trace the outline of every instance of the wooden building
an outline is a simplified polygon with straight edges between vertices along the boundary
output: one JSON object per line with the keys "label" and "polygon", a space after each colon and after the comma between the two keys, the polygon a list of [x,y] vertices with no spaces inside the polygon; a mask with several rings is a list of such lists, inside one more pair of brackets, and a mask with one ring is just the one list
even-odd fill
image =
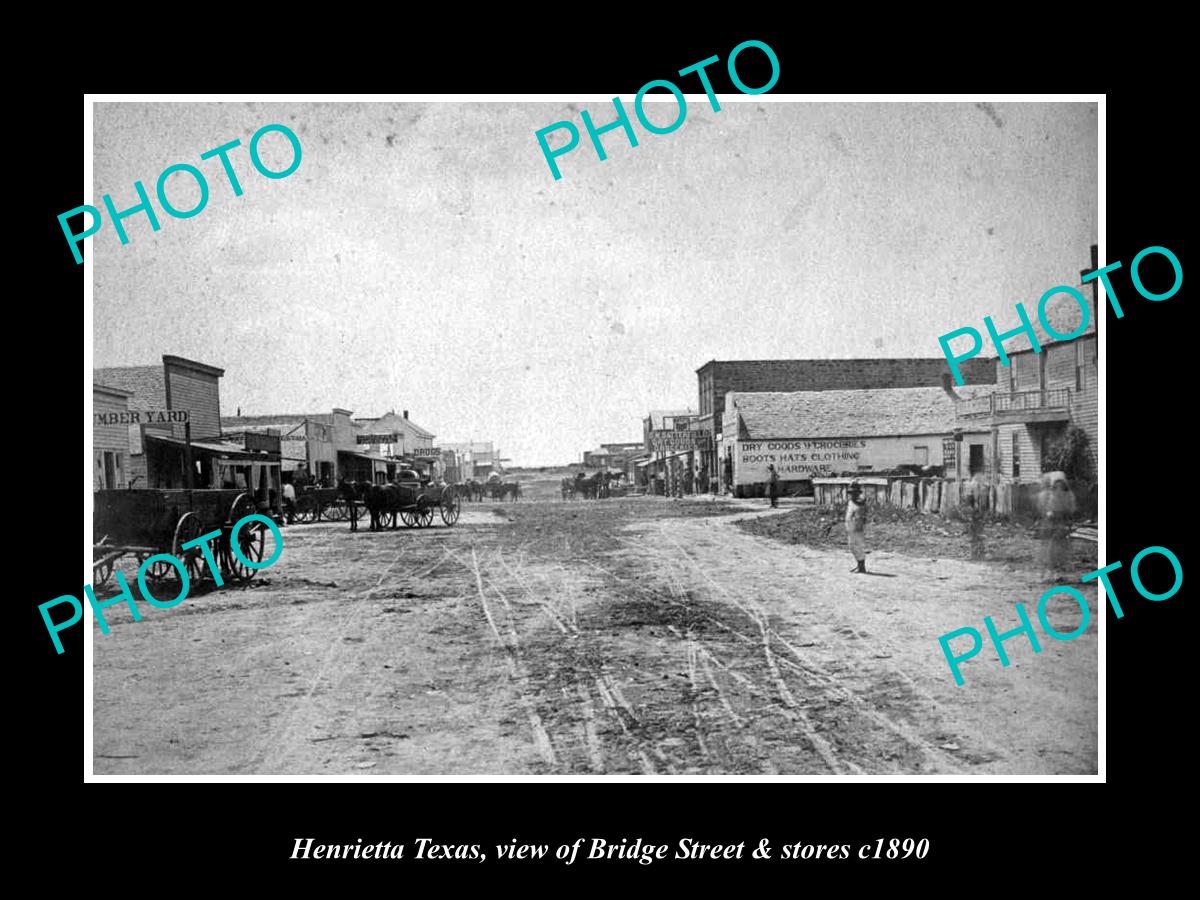
{"label": "wooden building", "polygon": [[[988,428],[981,426],[964,430],[956,441],[956,398],[941,386],[896,389],[796,392],[731,392],[725,396],[725,444],[732,461],[732,488],[736,496],[760,496],[768,479],[768,464],[774,464],[785,492],[809,492],[812,478],[906,470],[917,472],[956,472],[960,459],[977,460],[981,471],[986,466],[989,443]],[[968,399],[990,390],[986,385],[960,388],[960,397]]]}
{"label": "wooden building", "polygon": [[[848,391],[852,390],[942,387],[942,374],[948,374],[948,365],[943,357],[929,358],[908,358],[709,361],[697,370],[699,403],[699,428],[710,432],[712,439],[701,455],[702,465],[710,472],[724,471],[726,458],[733,447],[722,444],[729,431],[725,422],[726,398],[729,393]],[[966,385],[990,384],[996,382],[995,368],[988,360],[976,359],[961,364]]]}
{"label": "wooden building", "polygon": [[93,490],[124,488],[128,486],[128,477],[130,442],[129,425],[122,422],[122,414],[128,412],[128,402],[131,392],[117,388],[93,383]]}

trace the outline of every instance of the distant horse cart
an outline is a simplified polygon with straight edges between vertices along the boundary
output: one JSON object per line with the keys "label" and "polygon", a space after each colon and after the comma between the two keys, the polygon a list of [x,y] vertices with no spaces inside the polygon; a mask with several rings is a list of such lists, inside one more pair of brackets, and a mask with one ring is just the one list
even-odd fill
{"label": "distant horse cart", "polygon": [[515,501],[520,500],[522,495],[519,482],[509,482],[497,481],[489,484],[491,500],[502,501],[510,497]]}
{"label": "distant horse cart", "polygon": [[[94,492],[93,537],[93,587],[98,588],[107,583],[118,560],[125,555],[133,555],[140,565],[152,556],[169,554],[184,562],[190,580],[197,581],[210,574],[200,545],[185,549],[183,545],[217,529],[221,534],[209,543],[223,579],[247,582],[258,569],[245,563],[234,553],[230,542],[234,525],[245,516],[261,512],[271,516],[270,510],[261,510],[253,495],[241,489],[120,489]],[[275,553],[269,527],[259,520],[244,524],[238,533],[238,548],[245,559],[257,564]],[[146,569],[146,578],[152,582],[180,579],[177,567],[164,560],[157,560]]]}
{"label": "distant horse cart", "polygon": [[432,525],[436,509],[446,526],[453,526],[458,520],[461,510],[461,499],[458,488],[452,485],[423,484],[417,479],[401,479],[387,484],[363,486],[361,493],[365,505],[370,515],[370,531],[382,530],[390,524],[393,529],[401,523],[410,528],[415,527],[425,528]]}

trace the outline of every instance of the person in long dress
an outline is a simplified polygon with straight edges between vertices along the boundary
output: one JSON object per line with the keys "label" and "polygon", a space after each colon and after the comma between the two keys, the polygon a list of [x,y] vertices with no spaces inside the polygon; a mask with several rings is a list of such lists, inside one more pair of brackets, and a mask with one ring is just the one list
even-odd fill
{"label": "person in long dress", "polygon": [[845,521],[849,547],[857,563],[857,567],[852,572],[866,574],[865,559],[866,555],[865,542],[865,530],[867,518],[866,504],[862,492],[861,484],[856,480],[849,485],[847,492],[847,505]]}

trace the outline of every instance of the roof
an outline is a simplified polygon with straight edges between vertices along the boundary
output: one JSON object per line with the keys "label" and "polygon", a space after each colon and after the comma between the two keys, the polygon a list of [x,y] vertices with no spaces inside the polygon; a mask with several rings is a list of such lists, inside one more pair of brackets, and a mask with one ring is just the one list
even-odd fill
{"label": "roof", "polygon": [[413,420],[402,415],[397,414],[392,410],[382,416],[376,417],[356,417],[353,422],[362,427],[368,427],[385,420],[397,423],[402,423],[403,427],[419,437],[432,439],[435,435],[427,430],[416,424]]}
{"label": "roof", "polygon": [[224,374],[224,369],[176,356],[164,354],[162,358],[164,365],[174,366],[180,368],[188,368],[201,373],[214,376],[220,379]]}
{"label": "roof", "polygon": [[[246,450],[242,445],[228,442],[208,440],[201,441],[192,440],[190,444],[193,451],[204,451],[217,454],[225,458],[247,460],[254,460],[267,462],[278,460],[278,454],[261,451]],[[188,442],[184,439],[160,433],[146,431],[144,435],[144,440],[168,443],[180,446],[186,446]]]}
{"label": "roof", "polygon": [[93,382],[93,391],[106,394],[117,397],[124,398],[131,397],[133,392]]}
{"label": "roof", "polygon": [[160,409],[166,407],[165,386],[165,373],[161,364],[150,366],[138,366],[99,368],[93,370],[93,384],[97,383],[131,392],[131,409]]}
{"label": "roof", "polygon": [[231,416],[221,418],[222,428],[237,429],[249,429],[257,427],[275,427],[297,425],[302,424],[304,420],[309,419],[318,420],[317,416],[298,414],[294,415],[280,414],[278,415]]}
{"label": "roof", "polygon": [[[1062,343],[1067,343],[1096,334],[1096,313],[1094,301],[1088,286],[1074,286],[1085,298],[1089,312],[1088,324],[1082,333],[1068,338],[1057,338],[1050,335],[1044,327],[1038,314],[1038,300],[1021,303],[1029,317],[1042,349]],[[1045,314],[1052,328],[1061,334],[1072,334],[1078,327],[1082,317],[1078,300],[1064,292],[1053,295],[1046,303]],[[1021,323],[1014,305],[992,315],[993,324],[1000,335],[1019,327]],[[1023,333],[1002,342],[1007,356],[1033,351],[1028,336]],[[983,323],[970,325],[982,334],[983,351],[992,362],[999,357]],[[961,352],[962,348],[956,343],[956,350]]]}
{"label": "roof", "polygon": [[[914,388],[796,392],[729,393],[726,398],[727,411],[735,408],[741,421],[738,435],[752,439],[809,439],[951,434],[955,427],[955,404],[942,387],[919,387]],[[966,400],[992,393],[994,385],[955,387],[959,398]]]}

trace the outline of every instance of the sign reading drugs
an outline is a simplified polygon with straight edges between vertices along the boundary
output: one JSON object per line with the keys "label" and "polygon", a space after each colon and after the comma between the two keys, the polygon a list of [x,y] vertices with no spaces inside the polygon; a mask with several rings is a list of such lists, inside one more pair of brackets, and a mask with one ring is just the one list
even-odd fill
{"label": "sign reading drugs", "polygon": [[154,425],[185,424],[190,422],[190,410],[138,410],[116,411],[93,414],[94,424],[99,425]]}
{"label": "sign reading drugs", "polygon": [[802,480],[814,477],[857,472],[863,450],[868,446],[865,440],[848,439],[844,440],[791,440],[769,441],[738,441],[735,457],[737,464],[737,481],[741,484],[768,481],[767,465],[773,463],[782,480]]}
{"label": "sign reading drugs", "polygon": [[411,452],[411,456],[415,459],[440,459],[442,454],[440,448],[432,447],[434,448],[414,448]]}
{"label": "sign reading drugs", "polygon": [[711,434],[709,430],[651,430],[650,435],[651,450],[656,453],[664,453],[703,449],[707,449],[711,442]]}

